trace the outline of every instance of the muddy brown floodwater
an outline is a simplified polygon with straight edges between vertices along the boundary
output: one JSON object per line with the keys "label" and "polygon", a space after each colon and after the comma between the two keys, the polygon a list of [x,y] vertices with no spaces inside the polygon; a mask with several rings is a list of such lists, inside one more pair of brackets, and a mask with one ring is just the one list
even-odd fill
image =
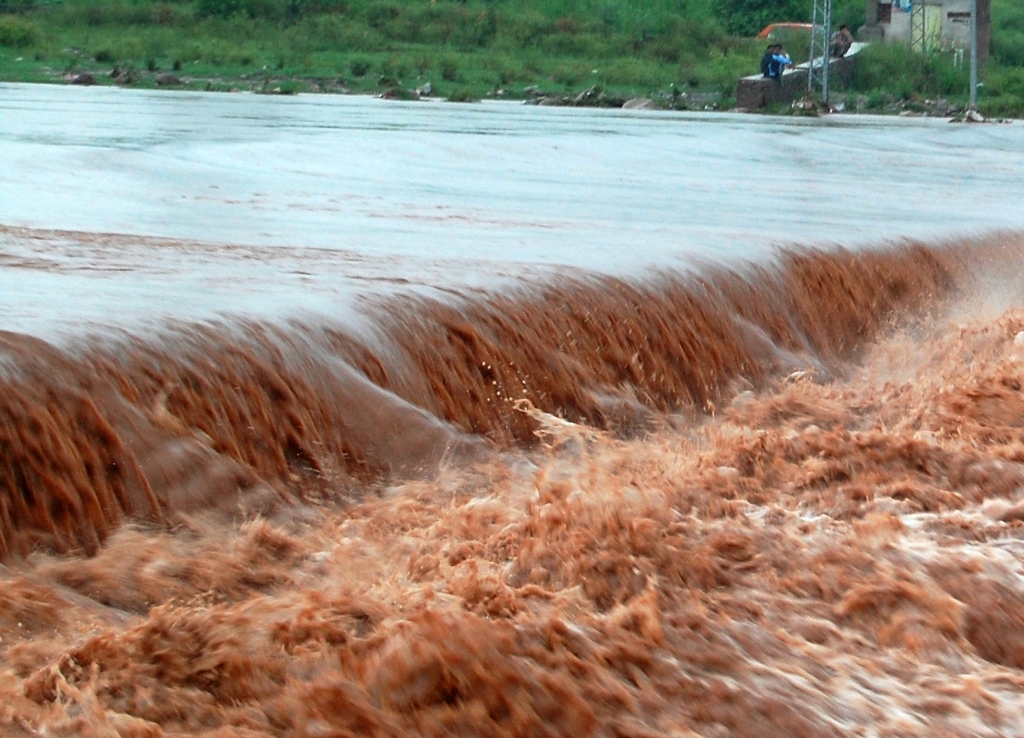
{"label": "muddy brown floodwater", "polygon": [[1024,314],[1015,308],[1022,284],[1004,273],[1024,255],[1024,240],[1006,235],[981,242],[781,254],[772,268],[720,270],[643,285],[596,277],[458,305],[418,300],[386,303],[376,345],[322,326],[204,326],[71,351],[14,333],[2,336],[0,539],[6,567],[0,580],[0,724],[7,735],[164,736],[511,736],[1016,735],[1024,702],[1024,526]]}
{"label": "muddy brown floodwater", "polygon": [[[89,737],[612,736],[1024,736],[1024,235],[1013,233],[880,243],[894,233],[855,210],[850,229],[880,245],[779,249],[757,240],[743,262],[715,250],[734,239],[743,196],[692,192],[712,234],[699,266],[677,259],[686,244],[624,240],[630,215],[607,215],[622,231],[601,233],[592,255],[573,239],[587,230],[556,220],[534,255],[473,260],[463,249],[476,236],[529,240],[532,227],[498,218],[452,221],[450,240],[408,251],[401,244],[344,251],[315,243],[327,230],[298,216],[295,228],[313,244],[302,248],[215,232],[208,243],[175,221],[176,205],[140,211],[138,236],[115,223],[122,200],[79,221],[74,209],[51,216],[22,192],[23,215],[0,227],[0,274],[5,321],[0,327],[0,735]],[[1012,227],[1020,212],[998,215],[1014,194],[964,179],[966,226]],[[28,131],[0,156],[53,145],[66,155],[76,143],[50,141],[52,122]],[[122,139],[96,143],[94,109],[72,132],[109,151]],[[951,202],[928,204],[937,228],[955,232]],[[567,141],[586,141],[595,124],[562,112],[571,123]],[[811,209],[793,228],[839,221],[835,212]],[[19,105],[56,93],[10,88]],[[189,127],[146,143],[159,153],[167,139],[191,140]],[[595,118],[640,136],[641,122]],[[131,161],[131,177],[157,164],[145,157]],[[738,206],[715,222],[719,195]],[[992,159],[991,177],[1020,178]],[[43,202],[68,182],[39,188]],[[782,228],[792,202],[768,222]],[[5,168],[0,191],[20,181]]]}

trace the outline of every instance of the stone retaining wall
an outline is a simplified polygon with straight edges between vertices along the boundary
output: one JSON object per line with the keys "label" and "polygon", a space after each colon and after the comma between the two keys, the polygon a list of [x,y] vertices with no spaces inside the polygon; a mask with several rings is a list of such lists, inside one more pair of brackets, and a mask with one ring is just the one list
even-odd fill
{"label": "stone retaining wall", "polygon": [[[775,80],[756,75],[742,78],[737,83],[736,106],[748,110],[758,110],[772,104],[789,104],[805,95],[808,82],[808,64],[804,63],[795,68],[784,73],[781,86]],[[852,81],[856,57],[856,52],[851,49],[851,53],[844,57],[830,60],[830,89],[838,89],[848,87]]]}

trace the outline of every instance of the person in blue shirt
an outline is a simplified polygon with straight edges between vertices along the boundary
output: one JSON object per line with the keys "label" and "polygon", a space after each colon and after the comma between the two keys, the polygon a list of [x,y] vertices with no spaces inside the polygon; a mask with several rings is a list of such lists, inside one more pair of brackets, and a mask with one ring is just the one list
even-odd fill
{"label": "person in blue shirt", "polygon": [[776,44],[774,52],[768,66],[768,76],[776,81],[781,87],[783,74],[787,66],[794,66],[790,57],[785,53],[781,44]]}

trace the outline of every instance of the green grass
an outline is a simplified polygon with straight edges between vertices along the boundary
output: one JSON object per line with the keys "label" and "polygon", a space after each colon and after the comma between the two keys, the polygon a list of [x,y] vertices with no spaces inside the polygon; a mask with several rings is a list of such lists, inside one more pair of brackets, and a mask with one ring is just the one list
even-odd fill
{"label": "green grass", "polygon": [[937,53],[925,55],[914,53],[907,46],[878,44],[863,50],[855,68],[853,90],[861,92],[875,92],[883,90],[898,98],[908,98],[926,96],[961,96],[966,94],[968,89],[968,71],[966,65],[955,67],[953,55]]}
{"label": "green grass", "polygon": [[728,35],[710,0],[182,0],[173,3],[139,0],[67,0],[57,5],[38,5],[18,14],[0,17],[0,78],[45,81],[71,71],[91,71],[105,84],[112,67],[135,70],[138,85],[160,71],[175,70],[183,77],[218,83],[226,79],[256,90],[267,77],[315,78],[319,81],[358,92],[397,86],[414,87],[430,81],[437,94],[472,99],[501,91],[513,96],[530,86],[561,92],[597,85],[621,95],[666,93],[680,86],[729,92],[740,74],[756,71],[760,44]]}
{"label": "green grass", "polygon": [[[293,92],[324,90],[367,92],[415,88],[429,81],[437,95],[470,100],[500,93],[515,98],[528,86],[563,95],[595,86],[615,96],[654,95],[677,101],[681,91],[715,92],[731,99],[738,77],[756,72],[763,43],[748,36],[766,21],[808,21],[810,0],[159,0],[67,0],[44,3],[28,0],[19,12],[0,16],[0,80],[54,81],[73,71],[92,71],[101,84],[114,84],[108,73],[115,67],[130,71],[134,85],[152,85],[158,72],[173,71],[195,88]],[[966,70],[954,69],[949,56],[918,57],[898,47],[871,47],[858,63],[856,91],[877,109],[886,109],[882,101],[941,96],[958,101],[966,98]],[[1024,4],[1016,0],[993,0],[992,60],[983,75],[982,109],[994,115],[1024,115]],[[855,28],[863,19],[863,0],[836,0],[834,18]],[[806,38],[793,38],[786,46],[798,61],[806,57]]]}
{"label": "green grass", "polygon": [[[962,107],[966,107],[969,90],[969,71],[967,61],[956,67],[952,53],[913,54],[907,47],[895,45],[874,45],[863,51],[856,68],[853,90],[867,96],[866,109],[883,111],[894,102],[910,103],[910,109],[927,98],[944,98]],[[1016,0],[992,0],[992,21],[991,58],[981,71],[978,104],[980,112],[991,117],[1024,117],[1024,5]]]}

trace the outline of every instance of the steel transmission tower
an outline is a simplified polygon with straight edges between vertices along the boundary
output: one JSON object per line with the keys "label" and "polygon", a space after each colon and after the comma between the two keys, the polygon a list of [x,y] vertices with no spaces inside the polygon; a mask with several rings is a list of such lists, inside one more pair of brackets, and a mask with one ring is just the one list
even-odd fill
{"label": "steel transmission tower", "polygon": [[927,0],[915,0],[911,6],[911,20],[910,43],[911,49],[923,53],[929,51],[928,44],[928,24],[926,20],[928,15],[927,9],[928,5]]}
{"label": "steel transmission tower", "polygon": [[827,105],[829,98],[829,47],[831,35],[832,15],[832,0],[813,0],[812,25],[810,48],[810,57],[808,65],[808,92],[813,97],[816,91],[820,89],[821,101]]}

